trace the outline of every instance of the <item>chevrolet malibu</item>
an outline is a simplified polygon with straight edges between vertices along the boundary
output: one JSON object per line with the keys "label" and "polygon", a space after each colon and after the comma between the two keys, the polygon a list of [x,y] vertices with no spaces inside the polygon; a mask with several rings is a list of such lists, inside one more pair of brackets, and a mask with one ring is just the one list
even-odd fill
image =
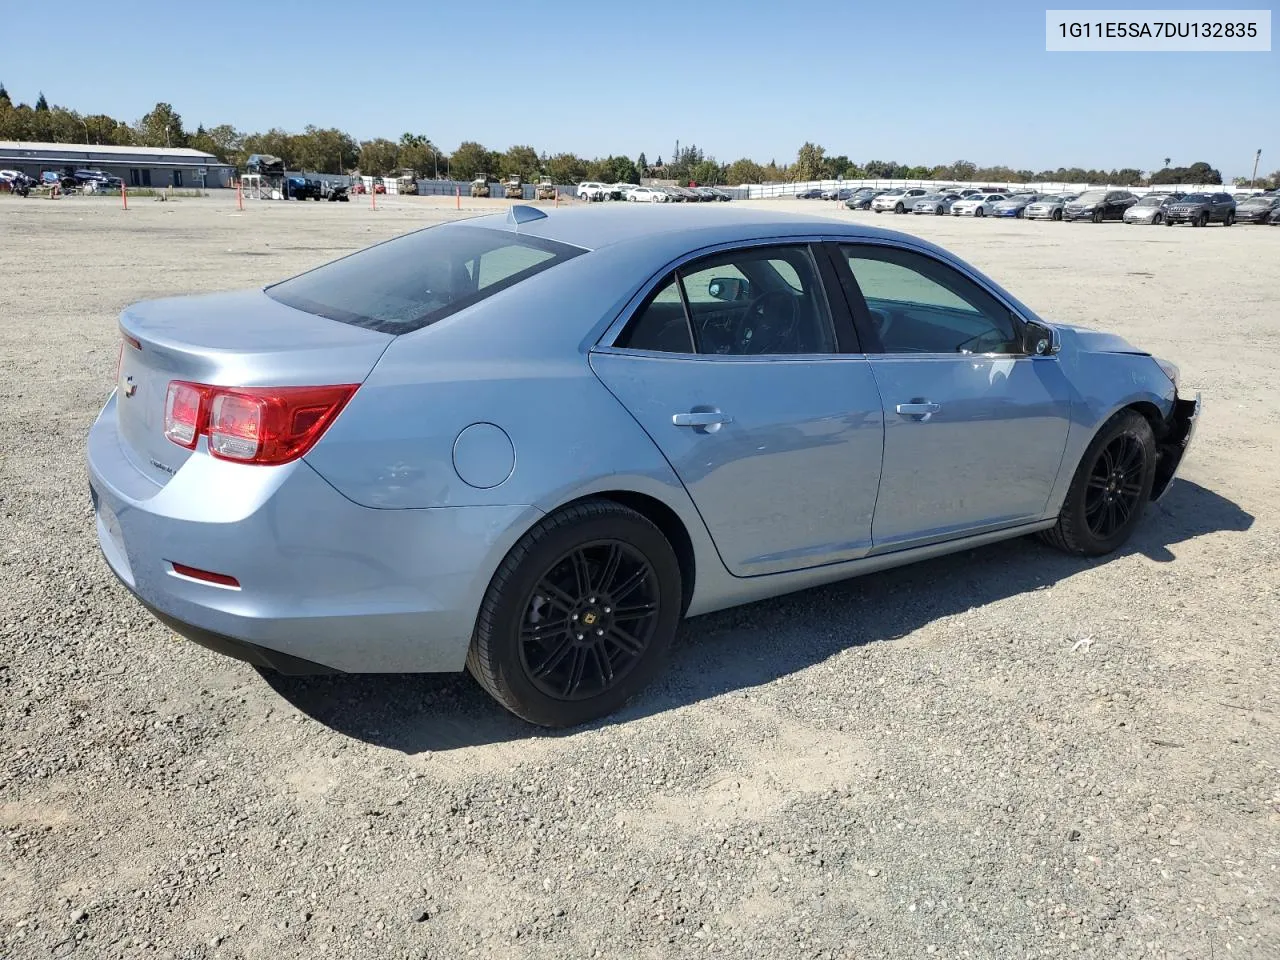
{"label": "chevrolet malibu", "polygon": [[937,246],[907,235],[827,219],[718,208],[697,216],[667,206],[583,208],[549,214],[520,204],[505,214],[427,227],[260,289],[141,302],[122,311],[118,382],[88,435],[88,464],[98,540],[111,570],[157,619],[198,644],[280,672],[469,672],[505,707],[536,725],[569,726],[615,711],[657,673],[683,618],[1030,533],[1076,555],[1105,555],[1126,543],[1149,503],[1167,491],[1193,434],[1200,402],[1180,395],[1177,368],[1109,334],[1047,322],[993,280]]}

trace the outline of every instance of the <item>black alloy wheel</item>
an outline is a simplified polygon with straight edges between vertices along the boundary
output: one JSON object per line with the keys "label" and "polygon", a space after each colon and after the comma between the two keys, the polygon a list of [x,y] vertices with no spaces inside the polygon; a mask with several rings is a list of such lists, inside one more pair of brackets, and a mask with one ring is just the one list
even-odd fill
{"label": "black alloy wheel", "polygon": [[520,658],[527,675],[538,690],[555,699],[579,700],[600,695],[619,683],[642,660],[656,625],[660,595],[652,565],[636,548],[619,540],[603,540],[577,546],[551,566],[529,594],[520,635]]}
{"label": "black alloy wheel", "polygon": [[1119,412],[1100,428],[1079,462],[1054,527],[1039,534],[1044,541],[1068,553],[1098,556],[1114,551],[1130,537],[1142,515],[1154,484],[1156,460],[1156,443],[1151,425],[1143,415],[1131,408]]}
{"label": "black alloy wheel", "polygon": [[549,727],[573,726],[613,713],[650,681],[665,660],[683,612],[682,570],[674,550],[660,529],[645,516],[612,500],[590,500],[569,505],[541,519],[512,547],[492,577],[480,606],[466,667],[484,689],[510,711],[529,722]]}
{"label": "black alloy wheel", "polygon": [[1085,502],[1085,517],[1090,533],[1100,540],[1110,539],[1124,526],[1137,508],[1143,493],[1143,481],[1146,468],[1145,448],[1133,434],[1122,433],[1103,448],[1093,464],[1086,489]]}

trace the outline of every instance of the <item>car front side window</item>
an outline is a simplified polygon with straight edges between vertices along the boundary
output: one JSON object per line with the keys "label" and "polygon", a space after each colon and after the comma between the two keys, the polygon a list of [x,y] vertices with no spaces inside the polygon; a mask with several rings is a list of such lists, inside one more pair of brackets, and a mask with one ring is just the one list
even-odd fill
{"label": "car front side window", "polygon": [[900,248],[848,245],[841,250],[867,308],[870,323],[884,353],[974,353],[1017,354],[1023,353],[1016,322],[1011,312],[987,292],[953,268],[929,256]]}

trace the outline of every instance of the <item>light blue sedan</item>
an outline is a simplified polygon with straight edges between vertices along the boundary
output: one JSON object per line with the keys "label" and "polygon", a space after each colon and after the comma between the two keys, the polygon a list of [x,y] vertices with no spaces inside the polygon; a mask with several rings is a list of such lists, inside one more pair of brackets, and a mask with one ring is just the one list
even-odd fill
{"label": "light blue sedan", "polygon": [[546,213],[530,208],[422,229],[260,290],[142,302],[122,312],[118,383],[87,438],[98,538],[110,568],[156,617],[192,641],[282,672],[468,671],[507,708],[537,725],[573,725],[614,711],[655,676],[683,618],[1033,532],[1073,554],[1104,555],[1127,541],[1148,502],[1167,491],[1194,431],[1200,401],[1179,396],[1177,368],[1104,333],[1047,323],[993,281],[940,248],[907,235],[821,218],[743,210],[623,205]]}

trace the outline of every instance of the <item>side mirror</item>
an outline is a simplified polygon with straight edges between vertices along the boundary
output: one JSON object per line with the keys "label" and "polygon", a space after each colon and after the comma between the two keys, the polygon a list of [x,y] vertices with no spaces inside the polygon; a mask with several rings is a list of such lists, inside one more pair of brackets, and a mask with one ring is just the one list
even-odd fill
{"label": "side mirror", "polygon": [[708,295],[714,299],[725,301],[735,301],[743,299],[748,295],[749,284],[745,280],[738,278],[713,278],[708,282],[707,291]]}
{"label": "side mirror", "polygon": [[1058,354],[1061,349],[1060,333],[1054,328],[1037,322],[1028,321],[1024,326],[1023,347],[1025,353],[1032,356],[1050,356]]}

